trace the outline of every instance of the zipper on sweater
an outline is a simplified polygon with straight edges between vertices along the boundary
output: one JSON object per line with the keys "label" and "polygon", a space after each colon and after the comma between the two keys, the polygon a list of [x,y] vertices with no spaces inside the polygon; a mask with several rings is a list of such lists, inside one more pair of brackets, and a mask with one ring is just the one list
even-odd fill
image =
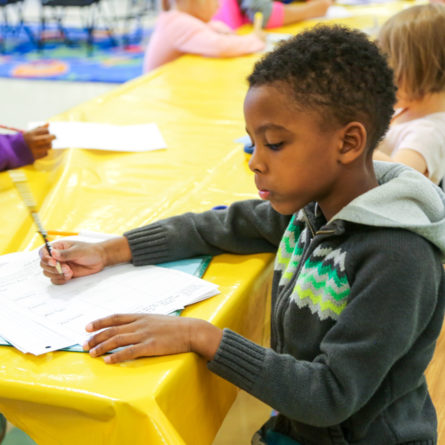
{"label": "zipper on sweater", "polygon": [[[321,230],[315,231],[310,222],[304,209],[301,210],[307,227],[311,233],[311,237],[307,244],[294,275],[294,277],[280,293],[281,297],[277,296],[276,319],[282,321],[284,312],[289,302],[289,296],[292,290],[295,285],[296,279],[300,273],[301,269],[310,255],[320,243],[324,241],[327,238],[335,234],[337,230],[333,229]],[[284,337],[284,326],[281,324],[275,323],[276,329],[276,341],[278,350],[281,351],[282,341]]]}

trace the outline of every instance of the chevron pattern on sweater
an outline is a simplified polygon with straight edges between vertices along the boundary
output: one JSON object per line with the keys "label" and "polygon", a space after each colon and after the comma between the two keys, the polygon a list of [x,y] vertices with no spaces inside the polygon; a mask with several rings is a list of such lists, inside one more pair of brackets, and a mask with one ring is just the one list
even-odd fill
{"label": "chevron pattern on sweater", "polygon": [[350,287],[345,272],[345,253],[339,249],[335,249],[319,246],[305,263],[300,272],[293,290],[291,297],[300,308],[307,307],[322,320],[329,318],[336,320],[347,305],[347,300],[350,293]]}
{"label": "chevron pattern on sweater", "polygon": [[293,215],[280,243],[275,262],[275,270],[281,271],[282,273],[279,285],[281,286],[286,284],[291,280],[295,273],[302,255],[304,248],[304,244],[301,240],[306,238],[305,234],[307,229],[304,226],[302,212],[300,212],[296,215]]}

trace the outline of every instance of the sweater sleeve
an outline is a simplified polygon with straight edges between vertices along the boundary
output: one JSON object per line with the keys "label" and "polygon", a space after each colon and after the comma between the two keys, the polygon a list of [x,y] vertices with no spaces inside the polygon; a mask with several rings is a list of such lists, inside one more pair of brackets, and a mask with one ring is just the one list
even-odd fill
{"label": "sweater sleeve", "polygon": [[220,210],[211,210],[200,214],[188,213],[160,221],[125,233],[130,245],[133,264],[137,265],[152,264],[206,254],[215,255],[225,252],[244,254],[276,251],[282,235],[291,217],[281,215],[274,211],[268,202],[257,200],[248,200],[232,204],[228,209]]}
{"label": "sweater sleeve", "polygon": [[[271,349],[262,347],[229,330],[225,330],[221,344],[213,360],[208,363],[209,369],[260,399],[289,418],[302,423],[318,427],[325,427],[341,423],[357,412],[374,397],[384,404],[402,397],[419,386],[423,378],[423,373],[432,356],[436,339],[439,334],[443,317],[444,293],[444,273],[436,251],[425,240],[409,232],[397,231],[398,241],[377,237],[372,244],[373,248],[364,250],[353,260],[358,268],[352,281],[348,304],[337,321],[321,340],[319,354],[311,361],[298,360],[289,354],[280,354]],[[416,258],[414,262],[412,253],[416,251]]]}
{"label": "sweater sleeve", "polygon": [[265,43],[253,34],[243,35],[221,33],[214,30],[213,26],[185,14],[180,14],[182,16],[175,21],[175,46],[177,50],[183,53],[197,54],[209,57],[230,57],[252,53],[260,51],[264,49]]}
{"label": "sweater sleeve", "polygon": [[34,161],[33,155],[27,146],[21,133],[17,133],[12,135],[0,135],[0,171],[16,168],[25,165],[33,163]]}

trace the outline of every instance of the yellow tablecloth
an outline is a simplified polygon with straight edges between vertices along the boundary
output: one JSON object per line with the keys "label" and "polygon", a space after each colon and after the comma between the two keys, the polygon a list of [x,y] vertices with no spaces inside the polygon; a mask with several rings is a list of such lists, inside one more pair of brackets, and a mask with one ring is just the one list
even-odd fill
{"label": "yellow tablecloth", "polygon": [[[57,117],[57,119],[108,122],[124,124],[156,121],[168,144],[168,150],[140,153],[116,153],[73,149],[53,152],[50,157],[24,169],[41,206],[41,218],[49,229],[76,231],[81,229],[117,233],[159,218],[190,210],[199,211],[257,195],[241,144],[232,142],[244,134],[242,106],[246,85],[243,80],[249,71],[254,57],[234,60],[212,60],[195,57],[185,57],[155,72]],[[210,444],[236,394],[233,386],[207,371],[205,362],[192,354],[139,360],[115,366],[107,365],[82,353],[58,352],[39,357],[28,356],[8,347],[0,347],[0,409],[10,421],[27,432],[39,445],[79,444]],[[271,254],[251,256],[224,255],[214,259],[204,278],[220,284],[221,295],[185,310],[185,315],[207,319],[220,326],[230,327],[260,342],[264,334],[267,296],[267,280],[270,276]],[[3,252],[33,248],[41,242],[6,173],[1,173],[0,206],[10,211],[1,213],[1,247]]]}
{"label": "yellow tablecloth", "polygon": [[[237,200],[256,197],[256,191],[242,149],[234,140],[244,134],[242,104],[247,85],[245,79],[259,55],[234,59],[218,60],[187,56],[56,117],[61,120],[107,122],[119,124],[157,123],[167,142],[168,150],[140,153],[118,153],[72,149],[52,152],[50,156],[24,169],[41,209],[41,216],[47,228],[68,231],[88,230],[116,233],[168,216],[187,211],[200,211]],[[108,444],[173,444],[206,445],[210,444],[236,394],[233,386],[207,371],[205,362],[193,354],[144,359],[118,365],[108,365],[83,353],[57,352],[38,357],[25,355],[10,347],[0,347],[0,409],[10,421],[27,432],[40,445]],[[229,327],[256,341],[263,342],[266,332],[268,283],[271,273],[272,254],[250,256],[221,255],[213,260],[204,278],[219,284],[221,295],[188,308],[183,314],[208,320],[221,327]],[[42,243],[7,174],[0,173],[0,253],[31,249]],[[404,3],[389,6],[359,8],[355,23],[362,27],[373,27]],[[277,30],[283,32],[297,32],[314,21]],[[339,21],[352,26],[353,18]]]}

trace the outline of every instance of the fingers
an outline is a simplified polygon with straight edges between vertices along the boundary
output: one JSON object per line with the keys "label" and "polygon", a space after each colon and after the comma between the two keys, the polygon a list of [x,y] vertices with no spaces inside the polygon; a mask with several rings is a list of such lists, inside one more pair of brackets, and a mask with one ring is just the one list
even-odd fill
{"label": "fingers", "polygon": [[146,349],[147,349],[146,345],[132,345],[104,357],[104,362],[111,364],[118,363],[131,360],[148,355]]}
{"label": "fingers", "polygon": [[120,331],[113,328],[103,331],[105,336],[106,335],[111,337],[100,342],[93,348],[89,347],[89,343],[84,345],[84,349],[89,351],[90,356],[97,357],[114,350],[118,348],[133,345],[138,342],[138,335],[134,333],[115,333]]}
{"label": "fingers", "polygon": [[49,150],[52,148],[52,141],[55,139],[54,135],[47,134],[47,135],[36,136],[34,135],[27,141],[27,145],[28,145],[34,157],[34,158],[38,159],[43,157],[47,155]]}
{"label": "fingers", "polygon": [[45,148],[33,149],[31,150],[33,155],[34,159],[40,159],[46,156],[47,156],[48,152],[51,147],[47,147],[49,148]]}
{"label": "fingers", "polygon": [[116,314],[96,320],[90,323],[86,327],[87,332],[92,332],[106,328],[124,325],[134,322],[138,316],[137,314]]}
{"label": "fingers", "polygon": [[120,314],[97,320],[89,324],[86,329],[90,332],[109,327],[103,330],[86,341],[83,346],[84,350],[87,350],[92,357],[97,357],[119,348],[126,347],[106,357],[105,361],[109,363],[115,363],[140,357],[147,354],[145,350],[147,345],[139,342],[141,341],[141,336],[138,332],[134,332],[132,324],[138,317],[138,315],[132,314]]}
{"label": "fingers", "polygon": [[52,244],[52,256],[50,255],[45,246],[44,246],[39,250],[39,254],[41,259],[40,265],[43,270],[43,274],[49,278],[53,284],[63,284],[70,280],[73,276],[73,272],[71,268],[66,264],[61,264],[62,274],[59,273],[56,267],[57,260],[61,259],[56,257],[61,256],[56,248],[62,249],[70,247],[72,243],[68,242],[59,241]]}
{"label": "fingers", "polygon": [[50,257],[48,262],[41,261],[40,265],[43,270],[43,274],[50,279],[52,283],[57,285],[64,284],[68,281],[73,277],[73,272],[69,266],[65,264],[61,264],[62,275],[57,271],[56,264],[56,260]]}
{"label": "fingers", "polygon": [[56,136],[47,132],[46,134],[36,135],[33,136],[32,140],[33,144],[37,147],[42,147],[51,146],[51,142],[55,139],[56,139]]}
{"label": "fingers", "polygon": [[56,260],[66,262],[76,260],[82,253],[81,249],[85,246],[79,244],[77,245],[71,242],[63,242],[62,244],[54,243],[52,246],[52,255]]}

